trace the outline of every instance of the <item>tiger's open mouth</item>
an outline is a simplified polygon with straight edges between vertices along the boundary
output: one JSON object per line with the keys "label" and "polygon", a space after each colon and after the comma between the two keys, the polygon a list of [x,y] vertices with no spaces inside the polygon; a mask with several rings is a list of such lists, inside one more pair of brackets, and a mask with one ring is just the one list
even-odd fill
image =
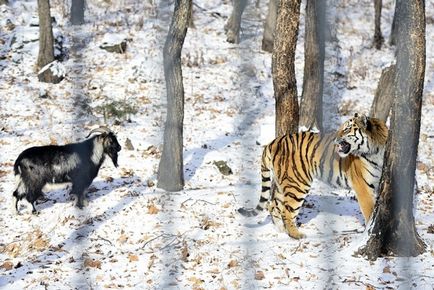
{"label": "tiger's open mouth", "polygon": [[340,141],[337,145],[337,150],[339,154],[343,154],[344,155],[348,154],[351,148],[351,146],[348,142],[344,141]]}

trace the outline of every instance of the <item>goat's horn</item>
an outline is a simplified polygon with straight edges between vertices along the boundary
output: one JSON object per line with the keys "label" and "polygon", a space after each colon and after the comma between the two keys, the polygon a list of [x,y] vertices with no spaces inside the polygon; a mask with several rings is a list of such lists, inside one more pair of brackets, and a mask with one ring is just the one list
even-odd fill
{"label": "goat's horn", "polygon": [[92,134],[97,133],[109,133],[112,131],[106,127],[102,126],[102,127],[97,128],[90,131],[90,132],[86,138],[89,138]]}

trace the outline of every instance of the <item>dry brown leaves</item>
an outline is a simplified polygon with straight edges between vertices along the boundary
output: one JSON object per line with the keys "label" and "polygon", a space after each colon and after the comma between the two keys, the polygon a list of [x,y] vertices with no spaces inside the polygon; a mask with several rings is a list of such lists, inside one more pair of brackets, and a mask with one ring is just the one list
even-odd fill
{"label": "dry brown leaves", "polygon": [[147,206],[148,212],[146,213],[151,214],[158,214],[159,210],[160,211],[155,205],[153,202],[154,201],[149,201]]}
{"label": "dry brown leaves", "polygon": [[19,256],[22,251],[20,244],[17,242],[13,242],[15,243],[11,243],[5,246],[0,247],[0,253],[4,253],[11,257],[15,258],[15,257]]}
{"label": "dry brown leaves", "polygon": [[181,260],[185,262],[187,262],[190,255],[187,245],[186,241],[184,239],[183,244],[181,248]]}
{"label": "dry brown leaves", "polygon": [[126,235],[124,230],[121,230],[121,233],[118,239],[116,240],[121,244],[123,244],[127,242],[128,240],[128,236]]}
{"label": "dry brown leaves", "polygon": [[1,266],[0,264],[0,268],[5,269],[3,270],[8,271],[14,268],[14,264],[10,261],[5,261]]}
{"label": "dry brown leaves", "polygon": [[207,230],[211,228],[217,228],[221,226],[221,223],[210,220],[209,217],[205,216],[201,221],[200,224],[200,228],[204,230]]}
{"label": "dry brown leaves", "polygon": [[237,260],[231,260],[228,264],[228,268],[233,268],[238,266],[239,264]]}
{"label": "dry brown leaves", "polygon": [[255,276],[255,280],[261,280],[265,279],[265,276],[263,271],[258,270],[257,272],[256,270]]}
{"label": "dry brown leaves", "polygon": [[130,253],[128,256],[129,262],[135,262],[139,261],[139,257],[137,255]]}
{"label": "dry brown leaves", "polygon": [[94,259],[86,258],[88,259],[85,259],[84,263],[84,267],[89,268],[96,268],[101,269],[101,265],[102,265],[101,261]]}

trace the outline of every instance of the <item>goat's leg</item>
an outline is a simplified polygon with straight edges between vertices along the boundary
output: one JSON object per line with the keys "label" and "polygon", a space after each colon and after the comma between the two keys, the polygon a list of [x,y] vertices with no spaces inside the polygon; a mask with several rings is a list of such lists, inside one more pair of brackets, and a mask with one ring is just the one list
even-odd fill
{"label": "goat's leg", "polygon": [[42,193],[41,191],[37,191],[33,193],[28,193],[26,196],[27,201],[32,205],[32,214],[37,215],[39,214],[39,211],[36,210],[35,203],[38,198]]}
{"label": "goat's leg", "polygon": [[22,196],[17,192],[19,191],[14,191],[13,195],[15,199],[14,205],[16,213],[19,215],[21,215],[21,214],[18,207],[19,206],[19,202],[22,198]]}
{"label": "goat's leg", "polygon": [[81,184],[73,184],[71,192],[71,194],[74,194],[77,198],[76,205],[79,209],[83,209],[84,205],[85,197],[85,192],[86,186],[85,186]]}

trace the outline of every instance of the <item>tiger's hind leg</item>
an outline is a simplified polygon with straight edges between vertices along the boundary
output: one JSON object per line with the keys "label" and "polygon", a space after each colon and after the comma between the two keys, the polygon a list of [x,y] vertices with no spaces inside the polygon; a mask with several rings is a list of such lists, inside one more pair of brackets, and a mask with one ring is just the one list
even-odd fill
{"label": "tiger's hind leg", "polygon": [[278,205],[280,209],[281,214],[281,218],[283,222],[285,228],[289,236],[296,239],[300,239],[305,237],[305,234],[299,231],[296,223],[296,219],[303,204],[306,195],[311,187],[306,184],[300,185],[293,184],[286,180],[280,190],[283,193],[281,197],[278,201]]}
{"label": "tiger's hind leg", "polygon": [[283,223],[282,216],[282,215],[279,208],[278,203],[276,199],[274,199],[267,204],[267,209],[270,213],[272,221],[274,225],[278,230],[278,231],[282,233],[286,233],[286,229]]}

